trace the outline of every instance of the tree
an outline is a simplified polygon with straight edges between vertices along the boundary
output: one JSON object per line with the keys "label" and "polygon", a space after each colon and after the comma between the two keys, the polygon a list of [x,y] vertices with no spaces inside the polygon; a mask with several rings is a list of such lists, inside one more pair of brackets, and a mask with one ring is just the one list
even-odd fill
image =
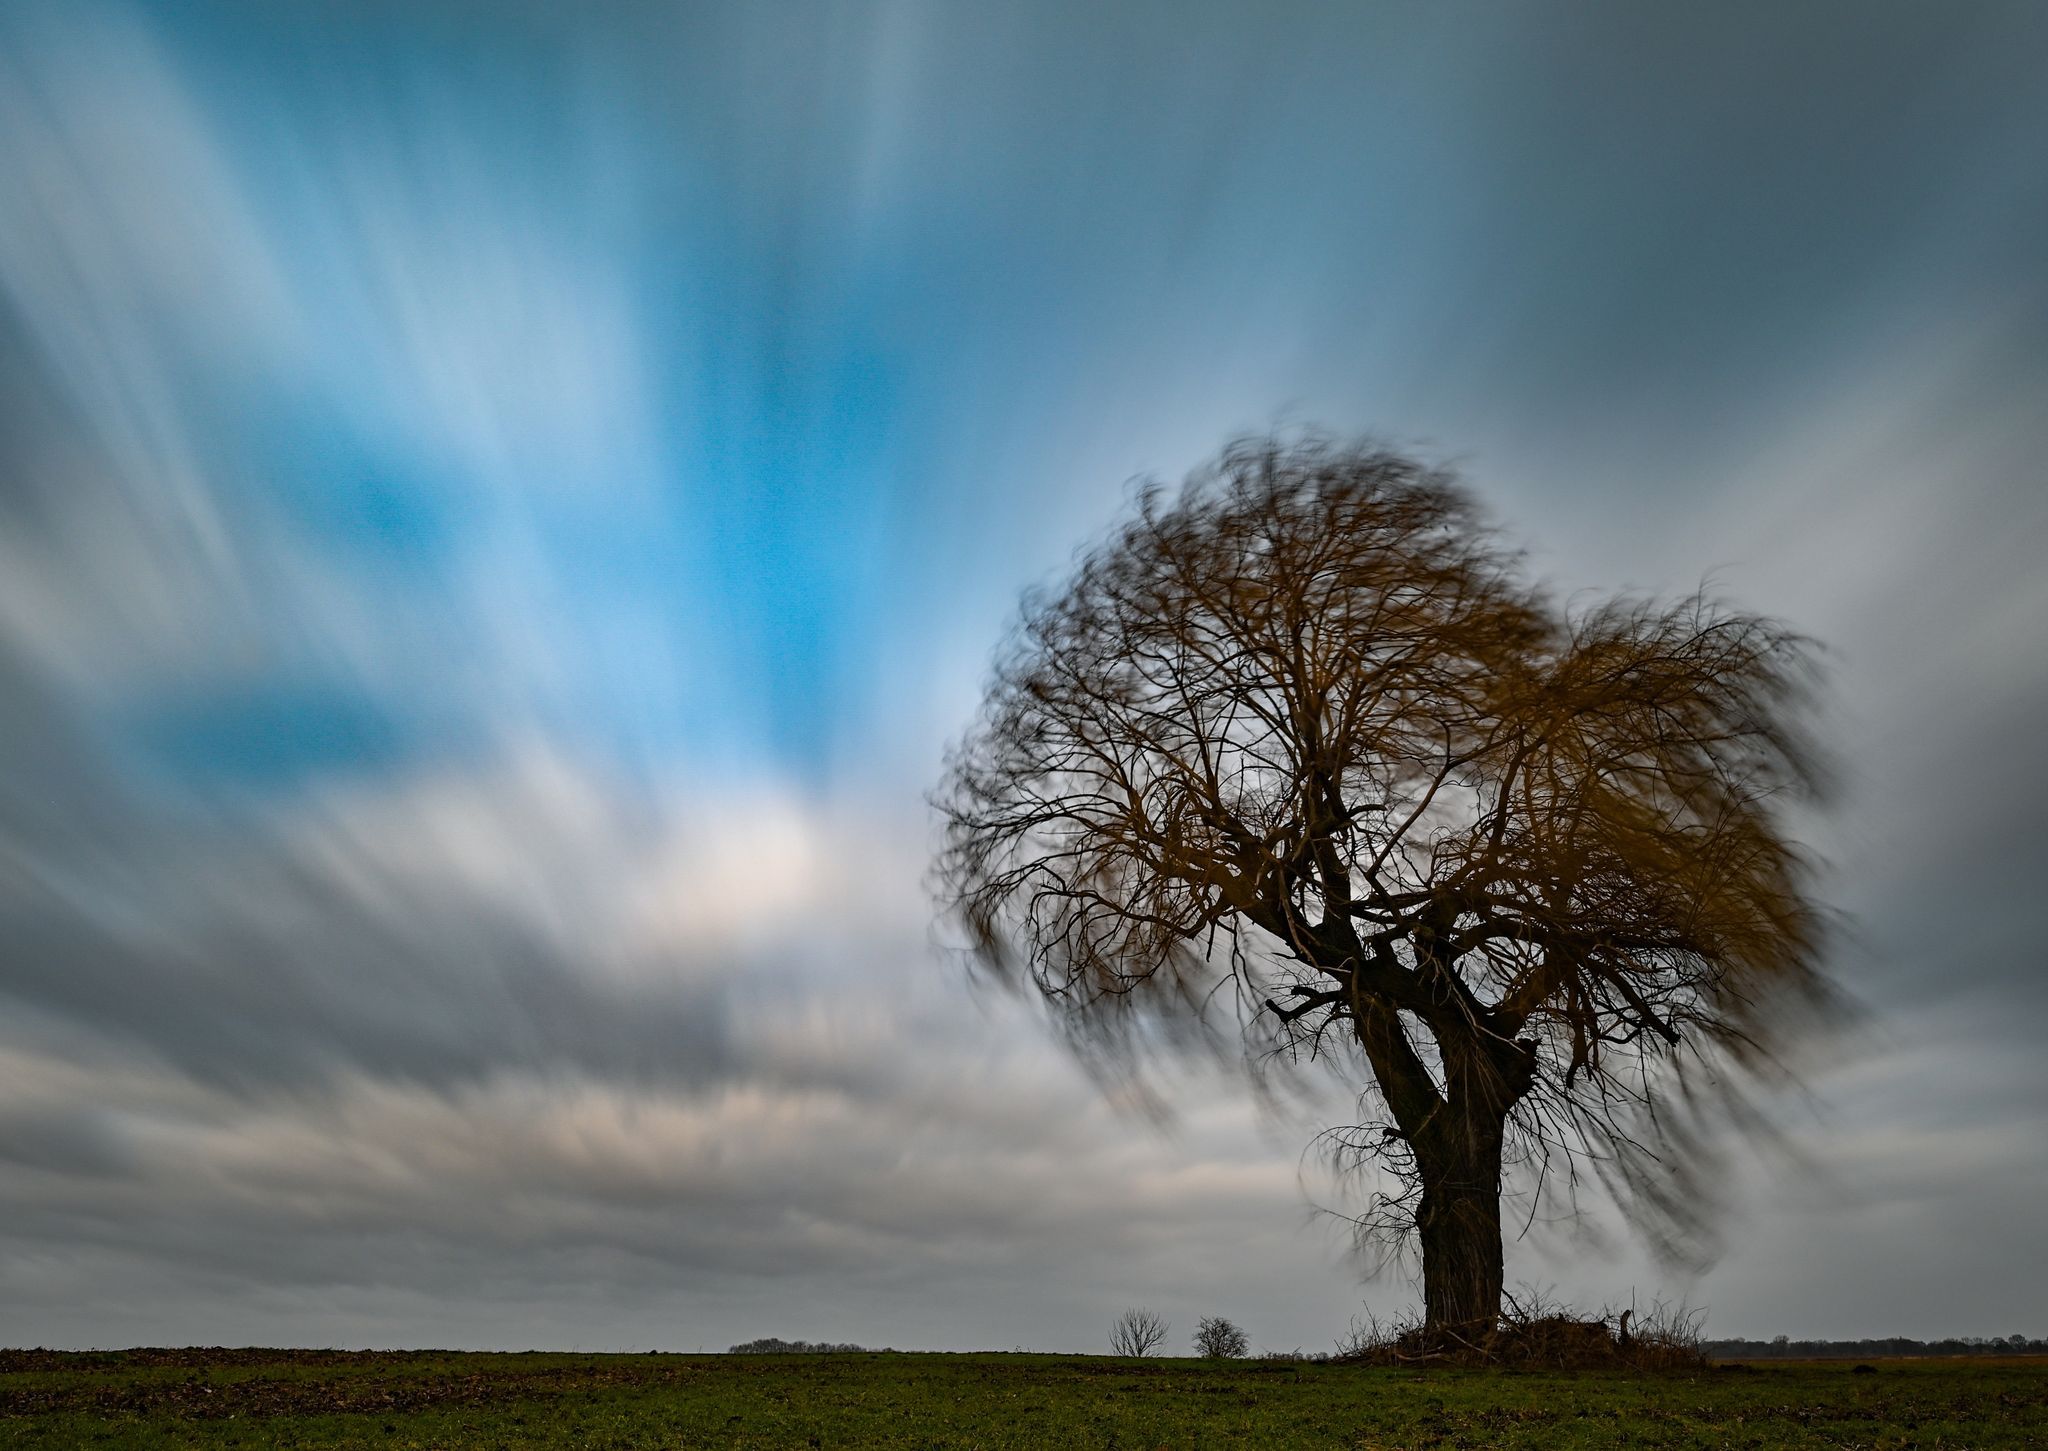
{"label": "tree", "polygon": [[1668,1249],[1698,1228],[1711,1108],[1732,1110],[1826,989],[1817,958],[1823,920],[1785,816],[1821,784],[1800,722],[1811,693],[1810,648],[1779,625],[1699,597],[1672,604],[1622,598],[1566,610],[1535,587],[1452,475],[1391,450],[1262,437],[1234,444],[1174,496],[1147,488],[1128,523],[1082,558],[1064,589],[1027,596],[1020,628],[999,654],[980,718],[950,754],[936,801],[944,819],[939,895],[982,969],[1040,992],[1098,1064],[1128,1066],[1231,1005],[1247,1063],[1320,1062],[1351,1076],[1370,1117],[1338,1140],[1389,1171],[1396,1189],[1363,1219],[1419,1242],[1428,1334],[1469,1337],[1500,1322],[1504,1172],[1536,1195],[1570,1187],[1589,1161],[1640,1225]]}
{"label": "tree", "polygon": [[1197,1355],[1208,1359],[1241,1358],[1249,1353],[1249,1341],[1246,1332],[1225,1317],[1204,1317],[1199,1323],[1194,1339],[1194,1345]]}
{"label": "tree", "polygon": [[1169,1329],[1163,1318],[1148,1310],[1133,1308],[1123,1312],[1112,1325],[1111,1350],[1114,1355],[1132,1357],[1147,1356],[1164,1343]]}

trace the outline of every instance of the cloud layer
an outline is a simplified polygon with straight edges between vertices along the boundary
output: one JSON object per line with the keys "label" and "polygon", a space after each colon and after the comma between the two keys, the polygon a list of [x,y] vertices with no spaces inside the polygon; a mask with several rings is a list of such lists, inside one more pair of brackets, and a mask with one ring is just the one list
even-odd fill
{"label": "cloud layer", "polygon": [[1719,589],[1808,629],[1830,649],[1842,808],[1812,828],[1848,915],[1838,968],[1870,1015],[1814,1061],[1815,1106],[1785,1106],[1801,1168],[1762,1157],[1742,1169],[1724,1265],[1696,1283],[1566,1230],[1517,1247],[1517,1271],[1587,1300],[1662,1285],[1709,1304],[1726,1333],[2039,1333],[2043,985],[2032,888],[2048,868],[2047,580],[2048,300],[2048,24],[2024,5],[1669,14],[1592,3],[1542,19],[1477,8],[1040,7],[1027,17],[895,4],[784,14],[744,5],[658,18],[508,7],[497,14],[62,2],[0,21],[0,1343],[234,1342],[715,1347],[760,1334],[933,1346],[1095,1348],[1125,1302],[1242,1319],[1262,1345],[1319,1345],[1399,1281],[1355,1288],[1329,1186],[1299,1156],[1326,1098],[1261,1117],[1239,1083],[1190,1068],[1164,1133],[1083,1078],[1025,1005],[976,997],[930,940],[923,793],[1018,596],[1114,519],[1131,475],[1188,468],[1235,430],[1299,418],[1379,431],[1454,459],[1561,588]]}

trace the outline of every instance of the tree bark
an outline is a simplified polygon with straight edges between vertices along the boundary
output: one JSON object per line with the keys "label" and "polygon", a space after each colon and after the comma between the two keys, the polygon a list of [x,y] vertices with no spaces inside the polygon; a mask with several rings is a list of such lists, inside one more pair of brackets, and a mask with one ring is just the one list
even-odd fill
{"label": "tree bark", "polygon": [[1498,1323],[1504,1283],[1504,1254],[1501,1227],[1501,1150],[1504,1128],[1498,1119],[1491,1125],[1468,1125],[1460,1143],[1425,1150],[1418,1146],[1417,1164],[1424,1186],[1416,1217],[1423,1264],[1426,1339],[1435,1344],[1452,1337],[1475,1343],[1492,1332]]}
{"label": "tree bark", "polygon": [[1416,1221],[1423,1262],[1426,1339],[1441,1344],[1453,1335],[1471,1342],[1491,1334],[1499,1321],[1505,1279],[1500,1196],[1507,1115],[1534,1083],[1534,1043],[1509,1040],[1489,1024],[1476,1031],[1461,1013],[1445,1012],[1430,1026],[1444,1071],[1444,1087],[1438,1090],[1413,1047],[1392,1004],[1353,989],[1353,1024],[1383,1095],[1413,1153],[1422,1191]]}
{"label": "tree bark", "polygon": [[1501,1225],[1502,1171],[1508,1114],[1533,1084],[1534,1044],[1467,1028],[1462,1017],[1446,1017],[1433,1026],[1445,1071],[1445,1095],[1441,1109],[1412,1141],[1423,1192],[1416,1216],[1423,1261],[1426,1339],[1439,1344],[1452,1338],[1475,1343],[1490,1335],[1499,1324],[1504,1286],[1504,1252]]}

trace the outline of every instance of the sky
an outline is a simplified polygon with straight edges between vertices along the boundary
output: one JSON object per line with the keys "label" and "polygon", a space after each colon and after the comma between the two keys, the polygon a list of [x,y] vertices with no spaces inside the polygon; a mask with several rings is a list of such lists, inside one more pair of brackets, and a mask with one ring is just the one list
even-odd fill
{"label": "sky", "polygon": [[2048,992],[2040,886],[2048,870],[2048,10],[2034,4],[1513,4],[271,4],[13,0],[0,10],[0,1342],[714,1349],[763,1335],[921,1348],[1100,1350],[1123,1307],[1236,1318],[1259,1348],[1324,1348],[1359,1313],[1396,1314],[1415,1290],[1355,1255],[1306,1142],[1347,1107],[1312,1097],[1262,1109],[1227,1071],[1179,1069],[1161,1125],[1088,1078],[1030,1004],[975,990],[930,921],[931,789],[1019,603],[1122,515],[1135,477],[1178,478],[1240,431],[1322,425],[1450,461],[1558,592],[1713,588],[1822,642],[1840,801],[1804,827],[1845,923],[1829,965],[1864,1013],[1803,1061],[1805,1089],[1776,1106],[1786,1145],[1731,1161],[1718,1262],[1660,1265],[1599,1205],[1510,1246],[1510,1278],[1586,1305],[1683,1298],[1723,1335],[2048,1334]]}

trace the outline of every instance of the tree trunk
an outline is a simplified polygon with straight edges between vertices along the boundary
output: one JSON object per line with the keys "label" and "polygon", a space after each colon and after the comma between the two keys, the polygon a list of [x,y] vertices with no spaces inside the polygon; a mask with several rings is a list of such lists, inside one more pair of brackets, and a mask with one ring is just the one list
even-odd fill
{"label": "tree trunk", "polygon": [[1437,1037],[1445,1066],[1446,1094],[1442,1107],[1414,1144],[1423,1192],[1416,1217],[1423,1258],[1426,1338],[1438,1344],[1453,1336],[1468,1342],[1482,1341],[1499,1325],[1504,1277],[1504,1254],[1501,1227],[1502,1166],[1508,1113],[1533,1083],[1533,1043],[1492,1041],[1446,1028]]}
{"label": "tree trunk", "polygon": [[1416,1222],[1423,1260],[1426,1339],[1439,1345],[1453,1335],[1470,1342],[1489,1336],[1499,1323],[1504,1277],[1500,1195],[1507,1114],[1534,1084],[1535,1044],[1527,1040],[1508,1041],[1496,1031],[1474,1032],[1463,1015],[1444,1014],[1431,1028],[1444,1070],[1444,1089],[1436,1089],[1391,1005],[1362,996],[1354,1002],[1354,1026],[1385,1098],[1413,1154],[1422,1189]]}
{"label": "tree trunk", "polygon": [[1498,1122],[1463,1136],[1465,1142],[1417,1154],[1424,1187],[1416,1218],[1424,1266],[1425,1336],[1433,1345],[1453,1336],[1475,1344],[1493,1331],[1499,1320],[1505,1276],[1500,1204],[1502,1127]]}

